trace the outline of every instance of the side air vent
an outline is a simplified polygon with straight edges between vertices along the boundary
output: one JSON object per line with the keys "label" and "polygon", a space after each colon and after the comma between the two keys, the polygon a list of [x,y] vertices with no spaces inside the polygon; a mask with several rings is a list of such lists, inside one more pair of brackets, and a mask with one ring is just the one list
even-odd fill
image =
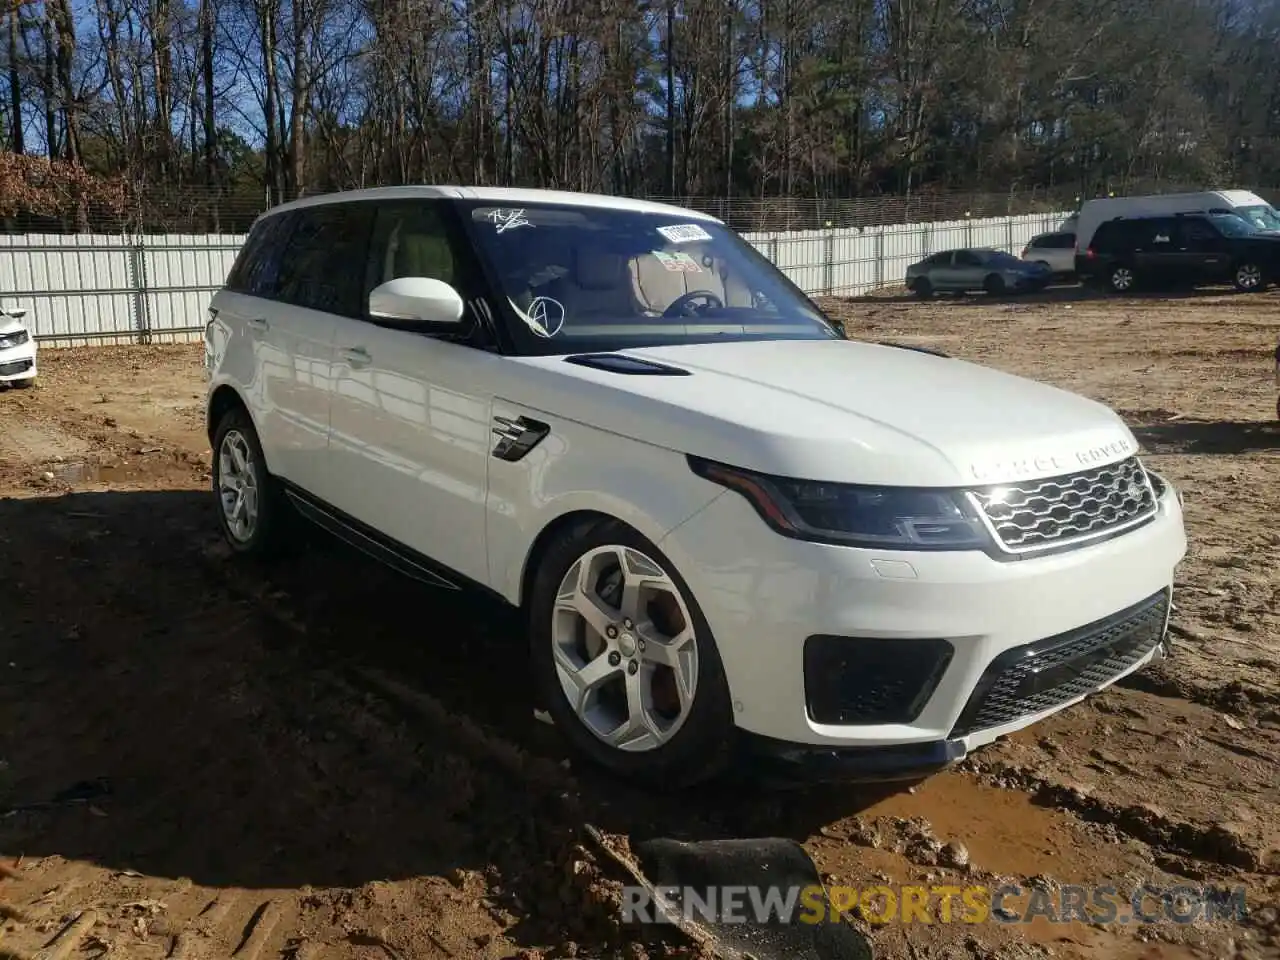
{"label": "side air vent", "polygon": [[902,349],[909,350],[943,358],[950,358],[949,355],[937,350],[922,346],[905,344],[887,341],[879,341],[877,345]]}
{"label": "side air vent", "polygon": [[575,355],[565,357],[566,362],[614,373],[626,375],[670,376],[690,376],[690,371],[642,359],[614,353],[599,353]]}

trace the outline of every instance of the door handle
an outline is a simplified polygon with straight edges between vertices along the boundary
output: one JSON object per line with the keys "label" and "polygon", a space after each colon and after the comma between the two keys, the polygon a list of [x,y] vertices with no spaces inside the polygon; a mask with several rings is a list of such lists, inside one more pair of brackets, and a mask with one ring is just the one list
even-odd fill
{"label": "door handle", "polygon": [[343,357],[349,365],[356,368],[365,366],[370,363],[372,358],[366,348],[358,346],[356,347],[348,348],[343,351]]}
{"label": "door handle", "polygon": [[269,329],[269,322],[264,318],[251,318],[247,320],[247,325],[252,329],[258,331],[265,331]]}

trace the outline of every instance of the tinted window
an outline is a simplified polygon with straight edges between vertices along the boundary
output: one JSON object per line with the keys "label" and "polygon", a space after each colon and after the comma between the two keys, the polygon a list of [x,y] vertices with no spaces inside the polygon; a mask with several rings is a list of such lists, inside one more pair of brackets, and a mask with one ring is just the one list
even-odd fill
{"label": "tinted window", "polygon": [[379,204],[373,242],[370,247],[365,285],[365,295],[375,287],[390,280],[409,276],[436,279],[458,287],[459,281],[455,245],[451,242],[440,201],[426,200]]}
{"label": "tinted window", "polygon": [[1032,239],[1030,246],[1037,249],[1066,249],[1073,248],[1075,243],[1075,235],[1071,233],[1055,233],[1038,236]]}
{"label": "tinted window", "polygon": [[293,223],[293,215],[288,213],[270,216],[260,220],[251,230],[250,234],[235,263],[226,283],[227,289],[254,296],[273,298],[277,294],[280,260]]}
{"label": "tinted window", "polygon": [[981,266],[984,261],[982,257],[971,251],[957,251],[955,257],[955,262],[957,266]]}
{"label": "tinted window", "polygon": [[348,317],[361,317],[361,288],[373,215],[373,205],[365,203],[332,203],[296,211],[298,223],[290,238],[281,263],[279,298],[294,305]]}
{"label": "tinted window", "polygon": [[1176,221],[1165,219],[1142,221],[1136,238],[1139,242],[1156,250],[1167,249],[1172,245],[1177,233],[1178,225]]}
{"label": "tinted window", "polygon": [[1188,243],[1201,245],[1214,243],[1220,239],[1220,234],[1206,222],[1197,218],[1183,221],[1180,225],[1183,240]]}
{"label": "tinted window", "polygon": [[1260,230],[1256,223],[1235,213],[1209,217],[1209,222],[1223,235],[1234,238],[1248,236]]}
{"label": "tinted window", "polygon": [[952,253],[948,251],[937,253],[927,258],[924,262],[931,266],[945,266],[950,264]]}

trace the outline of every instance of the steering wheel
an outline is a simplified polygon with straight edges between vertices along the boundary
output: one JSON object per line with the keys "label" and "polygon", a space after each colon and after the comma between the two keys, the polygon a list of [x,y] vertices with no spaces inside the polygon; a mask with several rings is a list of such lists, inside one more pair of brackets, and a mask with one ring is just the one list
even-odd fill
{"label": "steering wheel", "polygon": [[678,297],[663,311],[662,316],[666,318],[672,318],[680,316],[692,316],[696,312],[689,309],[691,305],[700,300],[706,302],[702,310],[723,308],[725,304],[715,293],[705,290],[693,290]]}

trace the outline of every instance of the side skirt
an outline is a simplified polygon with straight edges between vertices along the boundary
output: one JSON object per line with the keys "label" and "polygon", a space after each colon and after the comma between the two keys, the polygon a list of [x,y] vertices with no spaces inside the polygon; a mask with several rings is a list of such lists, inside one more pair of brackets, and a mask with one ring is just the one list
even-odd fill
{"label": "side skirt", "polygon": [[401,574],[426,585],[464,594],[473,594],[511,609],[511,603],[496,591],[406,546],[312,495],[294,484],[280,480],[286,495],[301,516],[358,550]]}

